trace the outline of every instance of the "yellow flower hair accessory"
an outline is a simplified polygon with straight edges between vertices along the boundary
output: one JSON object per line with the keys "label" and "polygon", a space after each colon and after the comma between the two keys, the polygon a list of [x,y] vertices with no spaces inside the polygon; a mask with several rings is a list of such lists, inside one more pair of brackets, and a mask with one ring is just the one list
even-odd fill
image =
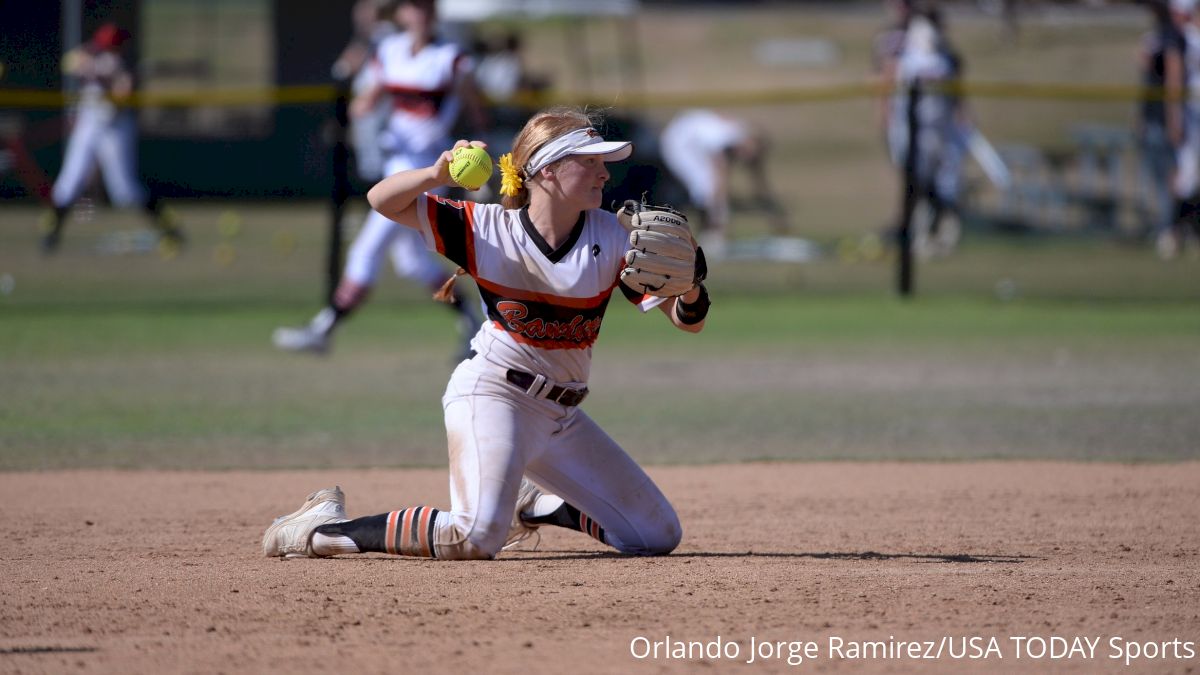
{"label": "yellow flower hair accessory", "polygon": [[513,163],[512,153],[506,153],[500,157],[499,162],[501,174],[501,180],[500,195],[507,196],[513,197],[517,196],[522,186],[523,182],[519,172]]}

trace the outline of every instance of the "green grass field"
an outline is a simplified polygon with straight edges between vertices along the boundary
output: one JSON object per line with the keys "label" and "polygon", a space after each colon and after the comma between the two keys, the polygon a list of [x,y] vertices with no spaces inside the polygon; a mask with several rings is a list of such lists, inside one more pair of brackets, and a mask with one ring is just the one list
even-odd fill
{"label": "green grass field", "polygon": [[[662,319],[613,302],[597,347],[588,411],[639,459],[657,464],[751,460],[998,457],[1166,460],[1200,457],[1200,261],[1189,258],[1162,265],[1145,249],[1097,240],[1002,239],[976,235],[955,256],[920,268],[918,298],[904,302],[892,293],[893,261],[846,263],[833,256],[805,265],[739,263],[714,266],[711,287],[716,304],[706,332],[696,337],[674,331]],[[101,254],[98,245],[141,224],[136,215],[100,209],[92,222],[73,225],[60,255],[45,260],[36,253],[35,209],[6,207],[0,238],[0,276],[8,279],[0,296],[0,469],[96,467],[199,467],[439,466],[445,461],[439,401],[455,347],[451,314],[388,274],[373,302],[340,333],[334,354],[325,360],[275,352],[268,340],[274,326],[306,320],[318,306],[325,211],[321,204],[262,205],[178,204],[193,237],[187,254],[167,262],[153,253]],[[999,280],[1007,280],[1007,295],[996,295]]]}
{"label": "green grass field", "polygon": [[[854,98],[826,103],[736,106],[735,110],[772,130],[772,170],[799,234],[820,243],[829,255],[809,264],[728,262],[713,269],[714,312],[704,335],[687,336],[615,302],[596,350],[590,412],[642,461],[667,462],[810,459],[1009,457],[1162,460],[1200,457],[1200,261],[1194,253],[1163,265],[1144,244],[1078,234],[1008,237],[970,230],[957,254],[919,266],[917,298],[897,300],[891,256],[857,256],[853,243],[880,230],[894,213],[899,191],[876,131],[874,101]],[[193,243],[184,257],[167,262],[150,253],[105,254],[98,249],[139,231],[139,215],[98,208],[94,220],[70,227],[62,254],[45,260],[36,251],[38,211],[28,206],[0,205],[0,469],[92,467],[274,467],[439,465],[445,461],[439,401],[455,348],[451,314],[387,273],[374,301],[342,331],[331,358],[315,359],[275,352],[268,340],[274,326],[308,320],[321,298],[326,206],[320,203],[256,204],[208,201],[178,204]],[[869,44],[884,21],[875,4],[793,9],[771,5],[737,10],[647,11],[638,21],[647,89],[672,93],[755,92],[862,80],[870,74]],[[957,8],[949,24],[976,80],[1132,84],[1134,50],[1148,19],[1134,9],[1029,15],[1017,44],[1005,43],[994,20]],[[994,140],[1062,149],[1077,122],[1131,125],[1133,102],[985,99],[972,102],[981,125]],[[828,38],[842,56],[826,66],[764,67],[752,57],[759,40]],[[547,58],[562,46],[562,31],[552,24],[529,34],[530,64],[568,91],[583,89],[561,60]],[[616,43],[603,22],[587,28],[597,93],[619,88]],[[738,216],[738,237],[763,231],[759,216]],[[672,111],[655,107],[646,113],[659,122]]]}

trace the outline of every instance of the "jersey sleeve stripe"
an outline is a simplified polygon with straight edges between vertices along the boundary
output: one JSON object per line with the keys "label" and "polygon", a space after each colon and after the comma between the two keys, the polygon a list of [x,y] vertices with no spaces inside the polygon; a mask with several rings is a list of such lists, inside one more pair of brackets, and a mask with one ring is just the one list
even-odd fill
{"label": "jersey sleeve stripe", "polygon": [[419,203],[417,208],[425,241],[427,247],[436,251],[454,263],[463,267],[474,277],[476,267],[474,257],[475,202],[450,200],[427,192],[418,198],[424,200],[423,206]]}
{"label": "jersey sleeve stripe", "polygon": [[[483,288],[495,295],[514,300],[521,300],[551,304],[556,306],[580,309],[587,309],[597,307],[606,301],[616,283],[595,296],[584,298],[567,297],[531,291],[504,286],[475,276],[476,283]],[[473,249],[473,242],[468,242],[469,249]]]}
{"label": "jersey sleeve stripe", "polygon": [[464,267],[470,276],[475,277],[477,271],[475,253],[475,244],[476,220],[474,211],[476,204],[469,201],[465,203],[465,230],[464,234],[465,242],[465,251],[466,259]]}
{"label": "jersey sleeve stripe", "polygon": [[445,245],[437,226],[437,202],[427,194],[420,194],[417,211],[418,211],[422,233],[427,247],[445,256]]}

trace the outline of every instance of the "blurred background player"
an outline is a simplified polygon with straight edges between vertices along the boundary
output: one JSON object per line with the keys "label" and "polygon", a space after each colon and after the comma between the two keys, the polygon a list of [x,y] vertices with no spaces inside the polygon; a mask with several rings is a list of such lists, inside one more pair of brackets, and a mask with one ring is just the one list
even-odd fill
{"label": "blurred background player", "polygon": [[110,202],[119,207],[140,206],[147,212],[160,233],[160,252],[169,258],[177,253],[184,240],[175,215],[161,205],[160,200],[141,183],[137,175],[136,111],[126,105],[134,91],[134,78],[122,55],[123,47],[131,37],[129,32],[112,23],[104,23],[89,41],[65,54],[63,65],[64,73],[80,81],[80,96],[73,125],[67,142],[62,169],[53,186],[51,197],[54,210],[46,219],[41,246],[45,254],[58,250],[70,209],[79,198],[98,164]]}
{"label": "blurred background player", "polygon": [[[432,165],[444,149],[451,144],[451,131],[464,105],[476,127],[483,127],[483,114],[467,59],[456,45],[439,40],[435,33],[436,8],[434,0],[406,0],[384,3],[383,10],[402,31],[382,38],[367,67],[371,72],[361,92],[351,102],[350,117],[359,121],[371,115],[382,101],[390,107],[386,124],[375,140],[384,153],[383,175],[389,175],[405,170]],[[418,232],[393,222],[372,210],[352,244],[341,279],[330,305],[320,310],[308,324],[297,328],[279,327],[273,335],[274,344],[282,350],[326,353],[337,325],[366,300],[376,282],[384,253],[389,254],[398,275],[420,282],[433,292],[441,288],[448,272],[425,247]],[[455,288],[450,304],[458,313],[463,355],[480,322],[478,310]]]}
{"label": "blurred background player", "polygon": [[[1183,27],[1184,45],[1183,72],[1186,82],[1184,113],[1184,134],[1178,157],[1179,169],[1175,186],[1177,197],[1187,204],[1181,211],[1178,227],[1190,223],[1194,235],[1200,237],[1200,12],[1196,0],[1184,3],[1189,11],[1188,19]],[[1178,235],[1181,243],[1185,233],[1179,230]]]}
{"label": "blurred background player", "polygon": [[710,257],[718,258],[725,250],[729,234],[730,204],[730,185],[733,168],[740,165],[748,170],[754,190],[753,207],[765,209],[769,216],[771,233],[781,235],[791,230],[786,212],[772,191],[766,170],[767,141],[764,135],[745,121],[704,109],[690,109],[680,113],[667,124],[660,135],[660,149],[664,163],[674,176],[685,186],[691,202],[702,214],[698,239]]}
{"label": "blurred background player", "polygon": [[1163,258],[1173,258],[1182,248],[1187,235],[1186,225],[1191,224],[1196,233],[1200,233],[1200,211],[1198,203],[1200,184],[1200,28],[1197,24],[1197,0],[1171,0],[1172,17],[1182,39],[1179,64],[1175,66],[1175,58],[1168,60],[1167,104],[1173,112],[1168,115],[1171,140],[1176,149],[1176,171],[1172,186],[1175,205],[1174,217],[1157,248]]}
{"label": "blurred background player", "polygon": [[1184,38],[1175,0],[1146,0],[1145,5],[1153,15],[1154,25],[1143,39],[1140,60],[1142,85],[1145,92],[1140,103],[1136,131],[1143,170],[1147,176],[1147,183],[1153,191],[1153,235],[1158,255],[1165,259],[1173,258],[1178,249],[1177,219],[1181,216],[1182,204],[1176,197],[1175,174],[1179,152],[1183,139],[1183,106],[1167,99],[1180,97],[1184,86]]}
{"label": "blurred background player", "polygon": [[[887,137],[891,161],[898,167],[905,166],[909,148],[910,133],[908,120],[909,90],[917,82],[922,88],[917,107],[917,154],[914,179],[921,204],[927,207],[916,222],[916,250],[924,255],[949,252],[957,242],[960,231],[959,217],[963,164],[971,128],[960,94],[956,89],[962,78],[962,60],[945,35],[939,12],[931,9],[920,9],[911,14],[904,34],[903,45],[894,65],[894,87],[887,116]],[[955,216],[954,222],[944,222],[946,214]]]}

